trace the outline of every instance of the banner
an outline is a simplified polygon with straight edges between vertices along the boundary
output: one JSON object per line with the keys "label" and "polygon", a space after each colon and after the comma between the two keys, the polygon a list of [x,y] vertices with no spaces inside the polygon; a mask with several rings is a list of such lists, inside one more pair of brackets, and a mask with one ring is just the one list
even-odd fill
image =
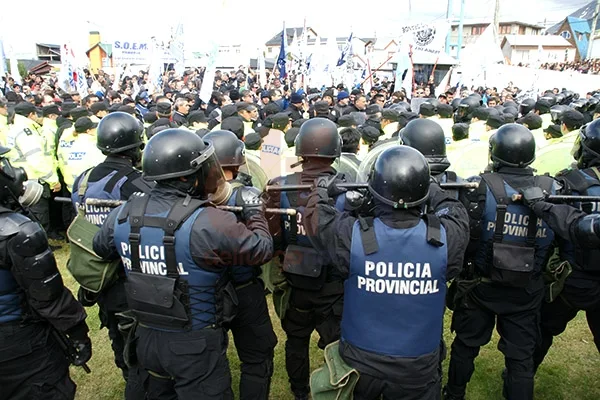
{"label": "banner", "polygon": [[412,46],[412,50],[414,54],[421,52],[437,55],[441,53],[445,46],[445,40],[451,25],[445,21],[433,23],[420,23],[408,25],[401,27],[401,40],[406,41]]}
{"label": "banner", "polygon": [[218,45],[213,42],[212,47],[209,53],[207,65],[204,73],[204,77],[200,91],[199,95],[200,99],[206,103],[209,103],[213,91],[215,74],[216,72],[216,63],[218,51]]}
{"label": "banner", "polygon": [[[153,59],[153,42],[149,39],[144,39],[124,38],[125,40],[114,40],[112,46],[113,51],[112,55],[113,65],[136,64],[151,64]],[[162,50],[160,56],[164,63],[174,63],[178,61],[171,53],[169,50]]]}

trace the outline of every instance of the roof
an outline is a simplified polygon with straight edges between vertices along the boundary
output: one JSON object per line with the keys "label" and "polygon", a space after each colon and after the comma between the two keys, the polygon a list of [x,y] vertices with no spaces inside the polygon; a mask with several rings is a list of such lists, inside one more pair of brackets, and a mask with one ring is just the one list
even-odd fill
{"label": "roof", "polygon": [[[304,28],[300,27],[298,28],[286,28],[286,36],[287,40],[286,44],[290,44],[293,39],[295,33],[298,38],[302,35]],[[283,30],[279,32],[264,44],[267,46],[276,46],[281,44]],[[313,29],[308,26],[306,29],[315,33]]]}
{"label": "roof", "polygon": [[55,49],[59,49],[60,51],[60,45],[54,44],[40,43],[36,43],[36,46],[41,46]]}
{"label": "roof", "polygon": [[[588,24],[591,25],[591,21],[595,13],[596,1],[592,1],[575,11],[566,17],[572,17],[588,21]],[[546,32],[549,34],[557,34],[559,29],[565,20],[563,18],[560,22],[548,28]]]}
{"label": "roof", "polygon": [[567,21],[571,27],[572,31],[578,33],[590,33],[591,31],[590,25],[588,21],[584,19],[572,17],[570,15],[568,18],[567,16]]}
{"label": "roof", "polygon": [[502,41],[501,48],[507,42],[512,46],[519,46],[536,47],[540,45],[543,47],[572,47],[571,43],[562,37],[557,35],[506,35]]}
{"label": "roof", "polygon": [[[502,20],[498,23],[501,25],[510,25],[514,24],[541,29],[544,27],[538,24],[521,21],[513,20]],[[490,25],[493,21],[490,19],[476,18],[471,19],[463,19],[463,26],[478,25]],[[451,26],[457,26],[460,24],[457,22],[453,22]]]}
{"label": "roof", "polygon": [[86,55],[89,55],[89,52],[95,48],[98,47],[100,47],[108,57],[112,57],[112,44],[102,43],[98,43],[96,44],[86,51]]}

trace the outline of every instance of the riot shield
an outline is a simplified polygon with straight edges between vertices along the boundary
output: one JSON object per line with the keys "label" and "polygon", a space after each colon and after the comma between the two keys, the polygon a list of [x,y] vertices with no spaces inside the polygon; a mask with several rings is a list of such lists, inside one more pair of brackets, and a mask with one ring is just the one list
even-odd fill
{"label": "riot shield", "polygon": [[359,163],[355,160],[349,157],[342,154],[332,165],[334,169],[339,172],[345,174],[346,182],[356,182],[357,177],[359,172]]}
{"label": "riot shield", "polygon": [[266,174],[260,165],[260,159],[252,153],[248,152],[246,154],[246,164],[239,167],[239,171],[248,174],[252,177],[252,185],[262,191],[266,185],[268,180]]}
{"label": "riot shield", "polygon": [[465,179],[472,176],[479,175],[486,168],[489,163],[489,146],[488,142],[482,141],[474,142],[462,148],[447,154],[451,165],[449,169],[455,172],[459,176]]}
{"label": "riot shield", "polygon": [[375,162],[379,155],[385,150],[392,147],[399,145],[398,140],[387,142],[375,147],[368,152],[366,156],[362,161],[359,166],[357,175],[356,180],[357,183],[366,183],[368,180],[371,171]]}
{"label": "riot shield", "polygon": [[571,151],[573,147],[573,143],[567,142],[558,142],[546,146],[536,152],[536,159],[532,165],[539,175],[547,173],[554,177],[558,172],[571,166],[571,164],[575,161],[571,155]]}

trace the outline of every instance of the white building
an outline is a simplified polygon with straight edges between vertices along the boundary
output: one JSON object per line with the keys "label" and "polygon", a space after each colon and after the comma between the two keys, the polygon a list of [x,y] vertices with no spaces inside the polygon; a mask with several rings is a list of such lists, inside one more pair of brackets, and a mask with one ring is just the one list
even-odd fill
{"label": "white building", "polygon": [[513,65],[524,64],[528,64],[532,65],[537,64],[573,61],[576,55],[576,48],[563,37],[555,35],[506,35],[502,41],[501,48],[505,59]]}

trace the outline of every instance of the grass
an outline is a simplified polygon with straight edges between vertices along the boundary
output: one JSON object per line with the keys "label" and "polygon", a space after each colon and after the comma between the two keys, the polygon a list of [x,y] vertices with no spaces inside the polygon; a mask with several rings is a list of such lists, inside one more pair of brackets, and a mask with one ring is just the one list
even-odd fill
{"label": "grass", "polygon": [[[543,400],[600,400],[600,357],[594,345],[584,314],[580,313],[575,320],[570,323],[566,332],[555,339],[554,344],[537,374],[535,384],[535,398]],[[100,331],[96,306],[88,309],[88,324],[91,330],[90,334],[93,344],[93,356],[89,363],[92,373],[87,376],[81,368],[71,367],[72,377],[78,386],[76,400],[114,400],[123,398],[124,385],[120,371],[115,367],[106,329]],[[492,342],[481,349],[480,355],[476,361],[476,371],[468,387],[467,399],[472,400],[502,400],[502,382],[500,376],[504,363],[502,355],[497,349],[498,337],[495,333]],[[284,351],[285,337],[269,298],[271,316],[279,341],[275,351],[275,362],[270,398],[277,400],[293,399],[287,380]],[[55,252],[56,257],[66,285],[76,294],[77,285],[65,268],[68,255],[68,246],[61,243],[63,247]],[[239,364],[234,347],[232,344],[228,351],[231,367],[234,391],[236,395],[239,382]],[[316,345],[317,339],[315,334],[311,344],[311,367],[316,368],[322,364],[322,355]],[[449,314],[446,319],[445,338],[449,346],[453,337],[449,329]],[[448,358],[444,364],[447,373]]]}

